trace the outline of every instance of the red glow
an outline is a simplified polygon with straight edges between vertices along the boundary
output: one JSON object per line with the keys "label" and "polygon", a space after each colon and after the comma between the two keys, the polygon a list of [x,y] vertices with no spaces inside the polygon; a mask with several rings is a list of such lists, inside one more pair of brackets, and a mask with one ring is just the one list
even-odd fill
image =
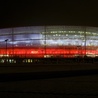
{"label": "red glow", "polygon": [[62,48],[45,48],[47,49],[43,48],[28,48],[30,49],[26,48],[13,48],[15,49],[10,48],[6,49],[8,50],[4,49],[0,49],[0,55],[1,57],[5,55],[8,55],[9,57],[13,56],[26,57],[33,57],[44,58],[46,55],[51,56],[55,56],[56,58],[56,56],[71,57],[75,57],[77,55],[81,55],[82,56],[86,54],[91,55],[97,55],[98,53],[98,51],[96,50],[94,50],[86,49],[86,52],[85,49],[86,48],[78,49],[74,47],[72,48],[67,48],[69,47],[65,48],[64,47]]}

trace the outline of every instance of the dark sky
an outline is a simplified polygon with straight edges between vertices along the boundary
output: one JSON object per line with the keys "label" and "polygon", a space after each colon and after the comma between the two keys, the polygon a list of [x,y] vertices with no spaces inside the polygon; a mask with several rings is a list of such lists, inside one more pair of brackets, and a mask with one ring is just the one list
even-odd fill
{"label": "dark sky", "polygon": [[13,2],[9,0],[2,0],[4,1],[0,1],[0,28],[13,27],[25,26],[42,25],[75,25],[92,26],[97,26],[98,28],[98,4],[97,0],[62,0],[44,0],[46,1],[40,0],[32,0],[32,2],[28,1],[30,0],[24,1],[26,0],[20,1],[16,0],[16,2],[13,0]]}

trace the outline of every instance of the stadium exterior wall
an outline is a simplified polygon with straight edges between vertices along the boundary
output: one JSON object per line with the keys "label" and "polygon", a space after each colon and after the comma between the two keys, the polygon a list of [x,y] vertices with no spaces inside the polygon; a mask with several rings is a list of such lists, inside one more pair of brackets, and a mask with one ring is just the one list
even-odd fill
{"label": "stadium exterior wall", "polygon": [[78,56],[83,57],[85,56],[90,57],[97,57],[98,55],[98,28],[96,27],[75,26],[31,26],[29,27],[22,27],[10,28],[0,29],[0,58],[6,57],[8,58],[12,57],[27,58],[73,58]]}

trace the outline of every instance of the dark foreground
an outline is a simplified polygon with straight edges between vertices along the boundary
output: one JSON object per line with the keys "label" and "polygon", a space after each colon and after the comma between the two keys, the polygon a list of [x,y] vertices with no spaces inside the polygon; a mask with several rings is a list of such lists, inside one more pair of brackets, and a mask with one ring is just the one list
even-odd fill
{"label": "dark foreground", "polygon": [[[0,98],[89,98],[98,98],[98,70],[97,68],[87,69],[87,68],[85,69],[81,68],[83,69],[73,70],[66,70],[60,71],[62,70],[56,71],[51,71],[33,72],[11,73],[1,73],[0,76]],[[14,69],[13,67],[12,69]]]}

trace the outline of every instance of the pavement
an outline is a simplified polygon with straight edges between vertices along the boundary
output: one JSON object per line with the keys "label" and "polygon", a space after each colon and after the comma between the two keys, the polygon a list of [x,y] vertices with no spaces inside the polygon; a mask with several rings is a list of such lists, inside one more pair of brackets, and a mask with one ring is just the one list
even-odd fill
{"label": "pavement", "polygon": [[11,66],[13,65],[7,66],[9,65],[2,66],[1,64],[0,69],[0,98],[39,98],[66,98],[98,98],[98,65],[96,64],[89,63],[85,64],[80,64],[76,63],[78,64],[74,64],[56,65],[27,65],[20,65],[22,66],[17,65]]}

